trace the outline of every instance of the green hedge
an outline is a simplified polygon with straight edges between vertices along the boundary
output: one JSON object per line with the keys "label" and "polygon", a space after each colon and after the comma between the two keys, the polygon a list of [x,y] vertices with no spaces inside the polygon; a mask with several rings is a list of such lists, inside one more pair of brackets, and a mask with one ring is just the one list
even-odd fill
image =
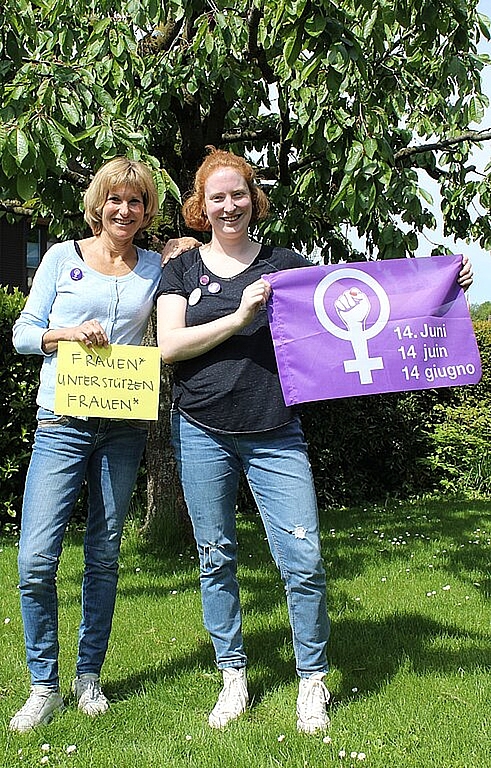
{"label": "green hedge", "polygon": [[[309,404],[303,407],[303,419],[320,505],[359,504],[394,497],[401,498],[436,491],[459,494],[470,491],[491,492],[491,322],[477,321],[475,327],[483,368],[482,381],[476,385],[335,400]],[[26,299],[18,290],[11,293],[0,287],[0,527],[14,518],[19,522],[23,488],[35,423],[35,401],[41,358],[35,355],[18,355],[11,345],[12,326]],[[144,502],[145,480],[143,467],[138,483],[139,499]],[[252,500],[242,486],[240,507],[250,506]]]}
{"label": "green hedge", "polygon": [[481,381],[475,385],[353,398],[310,404],[304,408],[304,424],[317,490],[321,504],[357,504],[370,501],[380,501],[387,497],[404,497],[438,491],[459,494],[471,491],[491,493],[491,322],[479,321],[474,324],[482,362],[483,374]]}
{"label": "green hedge", "polygon": [[491,494],[491,321],[475,321],[474,326],[480,351],[483,374],[481,380],[477,385],[453,388],[450,402],[440,404],[435,408],[436,416],[433,426],[428,432],[432,449],[426,460],[436,481],[436,489],[446,492],[459,493],[470,491],[476,491],[486,494]]}
{"label": "green hedge", "polygon": [[16,289],[12,293],[0,285],[0,489],[0,525],[14,520],[19,523],[24,483],[30,455],[32,437],[35,427],[35,416],[36,410],[35,399],[38,386],[41,358],[34,355],[25,356],[17,354],[12,345],[12,327],[25,303],[25,296]]}

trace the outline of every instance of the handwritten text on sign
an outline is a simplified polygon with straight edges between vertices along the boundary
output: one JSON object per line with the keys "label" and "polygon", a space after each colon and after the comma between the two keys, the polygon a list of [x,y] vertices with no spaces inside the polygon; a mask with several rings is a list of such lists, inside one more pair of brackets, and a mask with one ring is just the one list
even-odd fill
{"label": "handwritten text on sign", "polygon": [[464,294],[457,281],[462,259],[458,256],[439,256],[430,258],[403,259],[333,266],[316,266],[282,271],[265,276],[274,289],[267,307],[282,389],[287,405],[316,400],[389,392],[452,386],[476,383],[481,377],[480,358]]}
{"label": "handwritten text on sign", "polygon": [[158,348],[128,345],[111,345],[106,348],[102,347],[90,348],[78,342],[59,342],[58,347],[57,374],[55,397],[55,413],[63,415],[131,419],[157,420],[160,382],[160,353]]}

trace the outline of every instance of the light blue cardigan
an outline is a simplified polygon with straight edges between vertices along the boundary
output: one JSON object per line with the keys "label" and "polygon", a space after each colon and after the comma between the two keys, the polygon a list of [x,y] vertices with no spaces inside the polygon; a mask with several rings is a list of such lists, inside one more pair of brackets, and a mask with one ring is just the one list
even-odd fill
{"label": "light blue cardigan", "polygon": [[161,256],[156,252],[137,248],[138,262],[132,272],[120,277],[104,275],[88,267],[76,252],[73,240],[53,245],[46,253],[35,275],[32,287],[25,306],[13,328],[13,344],[20,354],[39,354],[44,356],[40,377],[40,384],[37,395],[37,405],[53,412],[56,375],[56,353],[46,355],[41,348],[43,335],[47,330],[78,326],[86,320],[97,319],[105,331],[111,344],[140,344],[142,340],[153,305],[154,295],[161,276]]}

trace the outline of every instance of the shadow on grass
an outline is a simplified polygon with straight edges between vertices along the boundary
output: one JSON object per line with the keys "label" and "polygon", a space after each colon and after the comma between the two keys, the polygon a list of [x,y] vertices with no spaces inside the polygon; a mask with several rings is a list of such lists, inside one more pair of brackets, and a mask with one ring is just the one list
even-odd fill
{"label": "shadow on grass", "polygon": [[[489,597],[489,529],[491,525],[491,500],[420,503],[352,510],[334,510],[321,513],[324,555],[333,578],[329,587],[334,603],[347,602],[348,598],[337,590],[335,581],[356,578],[378,558],[406,561],[407,551],[390,545],[390,538],[407,537],[410,546],[426,546],[432,551],[433,543],[443,541],[447,551],[444,568],[458,576],[477,574],[482,594]],[[471,670],[491,666],[489,635],[463,630],[451,624],[439,622],[419,613],[393,613],[376,620],[341,617],[336,619],[329,647],[331,666],[337,671],[335,700],[341,702],[352,699],[353,686],[366,695],[375,694],[408,665],[417,674],[454,674],[460,669]],[[245,642],[251,670],[251,695],[256,703],[279,686],[294,683],[295,673],[290,631],[287,623],[284,592],[277,570],[272,562],[258,514],[238,516],[240,579],[244,615],[253,610],[256,616],[268,617],[283,605],[285,619],[281,628],[261,628],[245,632]],[[198,569],[193,545],[188,546],[180,560],[175,554],[148,552],[138,543],[131,546],[124,559],[134,559],[146,574],[147,582],[139,585],[126,571],[120,581],[119,599],[162,600],[178,580],[179,592],[197,589]],[[214,665],[211,642],[188,654],[178,655],[154,667],[148,667],[106,686],[110,698],[124,698],[151,684],[178,677],[184,673],[197,673]],[[488,525],[483,541],[476,539],[476,530]],[[69,598],[79,601],[79,582],[73,578],[78,591]],[[377,538],[380,531],[386,534],[383,542]]]}
{"label": "shadow on grass", "polygon": [[[343,619],[337,622],[330,646],[330,663],[339,674],[333,694],[333,706],[352,700],[355,685],[359,695],[374,695],[387,685],[405,667],[422,676],[435,673],[452,675],[463,669],[467,673],[490,665],[489,637],[482,634],[463,632],[454,626],[437,622],[418,614],[399,615],[395,614],[378,621]],[[293,684],[296,680],[293,652],[285,659],[285,645],[292,643],[288,627],[274,630],[247,633],[244,639],[249,660],[249,688],[253,706],[280,687]],[[185,674],[202,675],[204,670],[209,673],[213,667],[213,656],[211,644],[198,647],[193,652],[175,656],[156,666],[147,667],[114,681],[105,683],[105,690],[111,700],[123,700],[153,684],[161,685],[167,681],[178,680]],[[443,637],[462,644],[460,649],[447,650],[432,646],[434,639]],[[218,692],[220,685],[218,676],[213,684]]]}
{"label": "shadow on grass", "polygon": [[[491,499],[472,501],[432,501],[419,504],[401,502],[387,507],[373,506],[363,509],[337,509],[321,511],[320,522],[324,559],[335,579],[348,579],[363,573],[365,564],[373,564],[375,551],[383,557],[402,561],[407,559],[407,550],[392,547],[389,540],[408,535],[409,544],[445,540],[454,548],[448,552],[448,568],[462,576],[462,568],[468,573],[481,572],[483,580],[489,579],[489,549],[475,545],[476,531],[487,516],[489,521],[487,540],[491,537]],[[149,550],[140,539],[124,545],[122,562],[133,559],[149,578],[161,579],[172,584],[177,579],[184,588],[195,588],[197,583],[198,561],[194,543],[185,543],[181,556],[173,552]],[[243,569],[271,568],[272,580],[278,581],[278,575],[271,558],[260,518],[256,511],[238,516],[239,564]],[[70,531],[67,541],[76,546],[83,545],[83,530]],[[127,585],[128,595],[134,588],[136,597],[140,588]],[[79,587],[81,574],[70,578]],[[377,539],[375,532],[384,532],[384,540]],[[150,586],[150,595],[162,588],[160,584],[155,590]],[[139,594],[147,594],[144,587]],[[261,587],[262,575],[258,580]]]}
{"label": "shadow on grass", "polygon": [[[491,666],[489,635],[482,633],[465,631],[451,624],[438,622],[418,613],[399,614],[395,613],[376,621],[349,619],[337,620],[330,644],[330,657],[332,665],[341,671],[341,683],[336,694],[341,700],[349,696],[355,685],[361,693],[375,693],[394,677],[404,665],[419,675],[436,674],[454,674],[460,670],[470,671]],[[444,648],[440,642],[441,638],[453,648]]]}
{"label": "shadow on grass", "polygon": [[[321,513],[321,528],[324,558],[330,574],[336,579],[350,579],[358,576],[377,559],[386,562],[406,563],[409,549],[422,546],[439,547],[444,562],[442,566],[450,575],[473,582],[477,580],[479,593],[488,600],[491,595],[491,562],[489,541],[491,537],[491,499],[485,500],[451,500],[397,503],[387,507],[373,506],[363,509],[337,509]],[[396,546],[398,540],[406,540],[406,546]]]}

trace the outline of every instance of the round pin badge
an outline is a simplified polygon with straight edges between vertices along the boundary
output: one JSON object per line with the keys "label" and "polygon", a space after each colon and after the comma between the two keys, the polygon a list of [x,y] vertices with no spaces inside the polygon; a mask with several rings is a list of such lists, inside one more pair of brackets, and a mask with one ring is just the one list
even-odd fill
{"label": "round pin badge", "polygon": [[217,282],[212,282],[208,285],[208,289],[209,293],[215,294],[220,292],[221,290],[221,285]]}
{"label": "round pin badge", "polygon": [[70,272],[70,276],[72,280],[77,281],[82,279],[83,277],[83,273],[81,269],[77,268],[73,268]]}
{"label": "round pin badge", "polygon": [[201,290],[199,287],[194,289],[191,293],[188,298],[188,304],[191,306],[195,305],[200,301],[202,294],[201,295]]}
{"label": "round pin badge", "polygon": [[210,279],[208,275],[205,274],[201,276],[199,280],[200,284],[204,286],[208,285],[210,281]]}

